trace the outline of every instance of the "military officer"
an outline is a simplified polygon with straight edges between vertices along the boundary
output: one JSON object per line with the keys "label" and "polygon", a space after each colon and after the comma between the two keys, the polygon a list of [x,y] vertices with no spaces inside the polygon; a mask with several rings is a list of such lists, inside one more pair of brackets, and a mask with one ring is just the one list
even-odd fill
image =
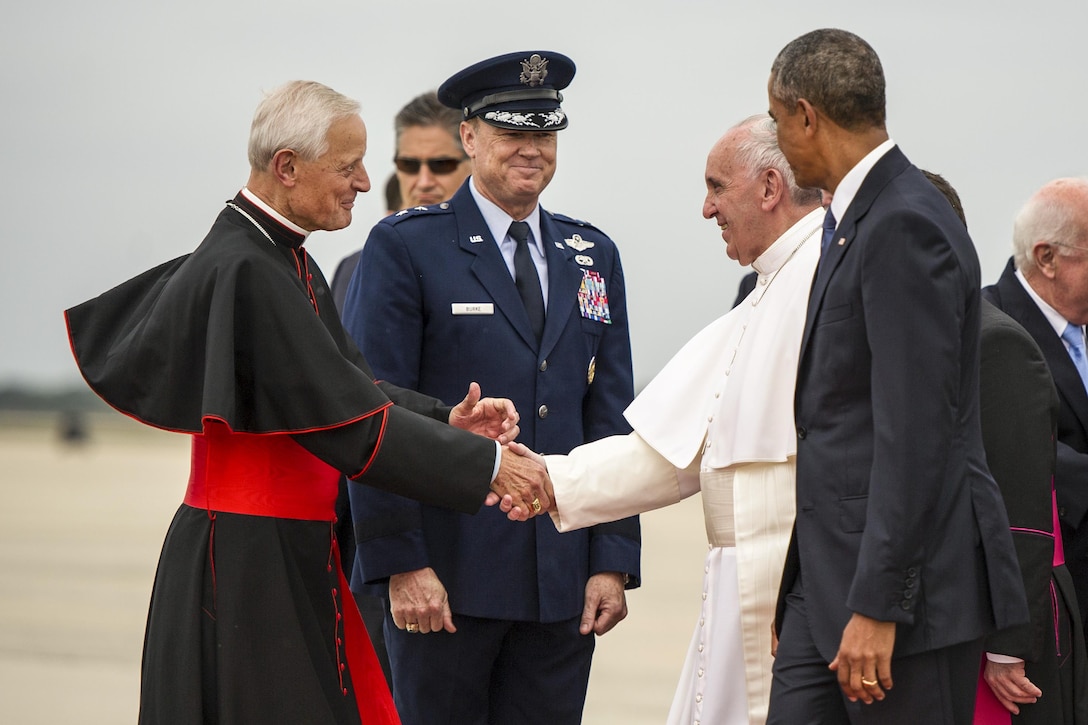
{"label": "military officer", "polygon": [[[568,126],[561,95],[575,74],[574,62],[557,52],[529,51],[487,59],[455,74],[438,89],[439,100],[462,113],[461,140],[474,172],[448,202],[410,208],[383,220],[371,231],[346,298],[344,322],[380,377],[456,403],[469,382],[478,381],[487,393],[510,397],[522,414],[520,441],[540,452],[565,453],[578,444],[631,430],[621,414],[634,397],[623,271],[615,243],[596,226],[544,210],[537,201],[555,173],[558,131]],[[356,489],[352,501],[359,545],[354,587],[367,582],[388,582],[391,611],[385,622],[396,703],[405,725],[440,723],[580,723],[596,634],[604,634],[627,615],[624,590],[638,585],[640,536],[636,517],[560,536],[548,516],[516,526],[493,509],[470,518],[378,491]]]}

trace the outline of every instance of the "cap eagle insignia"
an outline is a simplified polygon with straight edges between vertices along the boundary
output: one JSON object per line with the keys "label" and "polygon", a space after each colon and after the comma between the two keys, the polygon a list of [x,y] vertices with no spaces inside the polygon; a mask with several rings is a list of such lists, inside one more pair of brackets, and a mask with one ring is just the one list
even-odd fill
{"label": "cap eagle insignia", "polygon": [[522,67],[522,71],[520,75],[520,82],[531,87],[542,85],[548,73],[547,68],[548,60],[543,58],[539,54],[533,53],[528,60],[521,61]]}

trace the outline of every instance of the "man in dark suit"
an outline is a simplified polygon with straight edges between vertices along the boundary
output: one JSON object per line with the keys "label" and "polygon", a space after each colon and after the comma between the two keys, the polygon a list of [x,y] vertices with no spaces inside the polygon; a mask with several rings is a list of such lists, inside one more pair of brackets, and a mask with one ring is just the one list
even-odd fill
{"label": "man in dark suit", "polygon": [[[456,74],[439,88],[439,99],[464,113],[460,139],[473,162],[473,175],[448,202],[409,209],[380,222],[371,232],[347,296],[344,322],[381,377],[444,399],[471,381],[510,397],[523,413],[519,441],[543,453],[565,453],[578,444],[631,430],[621,415],[634,396],[622,267],[615,244],[595,226],[543,210],[537,201],[555,171],[557,131],[567,125],[558,94],[573,78],[574,63],[557,53],[526,52],[486,60]],[[385,624],[396,702],[404,724],[473,723],[562,725],[581,721],[595,634],[605,633],[626,615],[624,588],[637,584],[640,543],[636,517],[560,536],[551,521],[521,526],[508,525],[501,515],[477,517],[454,515],[392,495],[351,494],[358,544],[355,584],[387,581],[391,612]]]}
{"label": "man in dark suit", "polygon": [[795,402],[797,433],[797,517],[783,577],[777,620],[779,637],[769,723],[971,723],[983,637],[995,629],[1027,621],[1024,593],[1000,494],[986,469],[978,417],[979,268],[972,242],[947,201],[889,139],[885,126],[884,76],[878,56],[863,39],[842,30],[817,30],[790,42],[773,62],[769,84],[770,111],[778,126],[778,140],[801,186],[823,187],[834,195],[825,221],[824,250],[813,284],[801,346]]}
{"label": "man in dark suit", "polygon": [[[981,350],[980,381],[981,423],[988,465],[1000,488],[1007,508],[1031,614],[1031,623],[995,633],[986,640],[987,658],[984,676],[990,691],[980,689],[977,713],[994,713],[980,722],[1011,722],[1035,725],[1076,725],[1088,722],[1088,684],[1080,618],[1069,572],[1064,565],[1053,492],[1056,427],[1060,405],[1045,358],[1028,331],[985,300],[981,307]],[[1009,713],[1019,716],[1010,721]]]}
{"label": "man in dark suit", "polygon": [[1031,334],[1044,354],[1060,398],[1055,486],[1067,565],[1074,581],[1082,619],[1088,621],[1088,402],[1086,384],[1073,356],[1073,344],[1078,343],[1083,361],[1084,324],[1088,322],[1088,181],[1081,179],[1058,179],[1047,184],[1028,201],[1015,220],[1013,235],[1013,256],[997,283],[983,290],[984,297],[1019,323]]}

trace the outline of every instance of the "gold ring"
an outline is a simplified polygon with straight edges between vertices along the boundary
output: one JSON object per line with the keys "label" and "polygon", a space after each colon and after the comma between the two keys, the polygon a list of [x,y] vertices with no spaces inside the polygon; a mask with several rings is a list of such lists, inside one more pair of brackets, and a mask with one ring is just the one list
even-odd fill
{"label": "gold ring", "polygon": [[870,687],[875,686],[879,683],[877,680],[867,680],[862,677],[861,682],[864,686]]}
{"label": "gold ring", "polygon": [[534,498],[531,503],[534,513],[540,513],[542,506],[539,498]]}
{"label": "gold ring", "polygon": [[418,632],[418,624],[414,623],[407,623],[405,628],[408,633],[414,633]]}

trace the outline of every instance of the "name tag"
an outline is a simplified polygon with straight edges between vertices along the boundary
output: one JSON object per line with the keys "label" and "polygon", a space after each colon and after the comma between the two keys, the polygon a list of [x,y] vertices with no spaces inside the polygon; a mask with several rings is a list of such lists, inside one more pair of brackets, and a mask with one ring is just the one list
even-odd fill
{"label": "name tag", "polygon": [[494,315],[494,303],[452,303],[452,315]]}

